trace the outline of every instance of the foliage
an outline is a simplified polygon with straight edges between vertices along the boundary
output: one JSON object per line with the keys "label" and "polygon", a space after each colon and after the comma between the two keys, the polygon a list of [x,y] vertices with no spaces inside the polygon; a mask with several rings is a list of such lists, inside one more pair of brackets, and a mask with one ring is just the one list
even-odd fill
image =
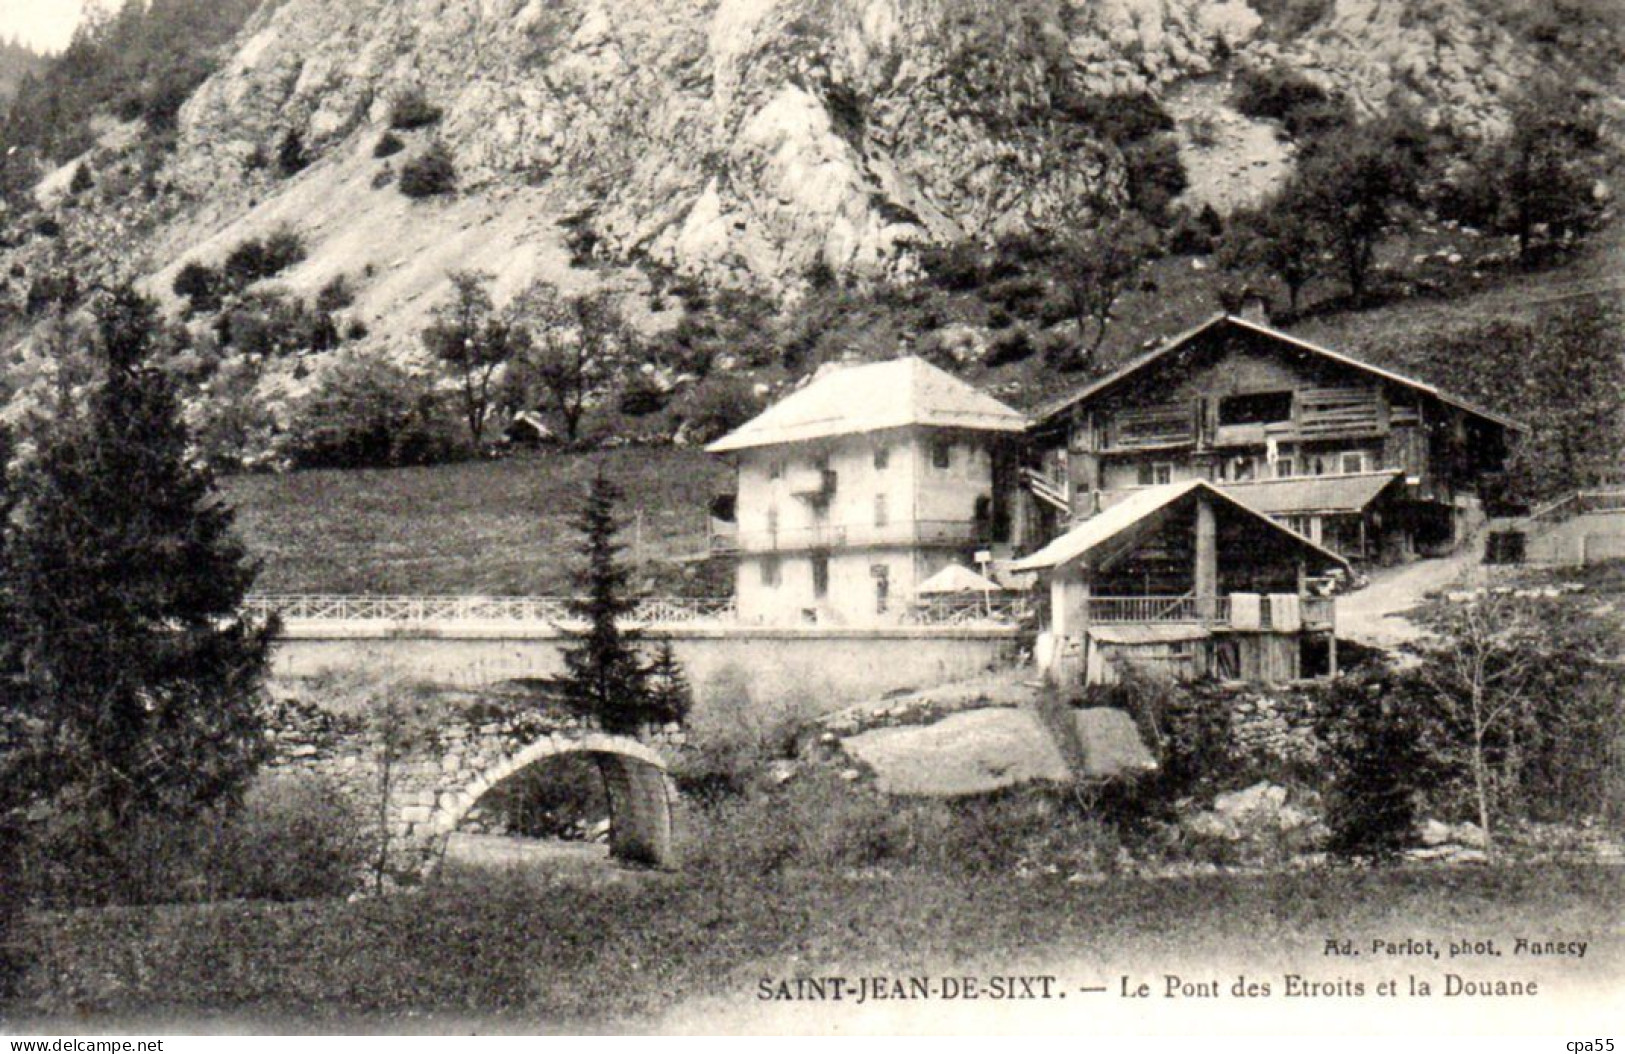
{"label": "foliage", "polygon": [[311,164],[301,133],[296,129],[289,128],[280,141],[277,150],[277,167],[279,173],[284,179],[296,174]]}
{"label": "foliage", "polygon": [[447,458],[457,447],[443,423],[443,411],[431,385],[380,356],[350,354],[327,365],[314,389],[295,407],[284,443],[286,453],[298,467],[384,467],[433,463]]}
{"label": "foliage", "polygon": [[317,311],[327,313],[337,312],[353,305],[356,296],[352,281],[344,274],[336,274],[325,283],[318,292],[314,305]]}
{"label": "foliage", "polygon": [[63,391],[51,421],[33,424],[35,452],[17,486],[21,509],[6,544],[16,631],[13,639],[26,679],[26,704],[42,727],[27,745],[27,778],[94,848],[103,848],[125,825],[142,816],[187,816],[235,801],[264,754],[264,739],[256,704],[273,628],[245,623],[238,609],[257,572],[233,533],[233,513],[219,501],[210,472],[193,464],[172,383],[154,365],[160,328],[157,308],[125,285],[97,304],[94,352],[102,374],[86,398]]}
{"label": "foliage", "polygon": [[686,425],[686,437],[692,444],[703,444],[721,437],[757,415],[763,407],[763,401],[749,382],[740,377],[721,375],[708,378],[690,387],[676,402],[676,412]]}
{"label": "foliage", "polygon": [[70,195],[76,196],[86,192],[94,187],[94,181],[88,163],[81,162],[76,167],[71,178],[68,190]]}
{"label": "foliage", "polygon": [[1062,233],[1057,246],[1057,278],[1063,283],[1081,339],[1074,367],[1085,365],[1102,345],[1113,316],[1113,308],[1137,279],[1146,263],[1155,254],[1158,241],[1156,233],[1140,216],[1131,213],[1100,223],[1077,223]]}
{"label": "foliage", "polygon": [[430,103],[420,88],[410,88],[397,95],[392,101],[389,116],[389,127],[393,130],[414,130],[430,126],[442,120],[443,112],[440,108]]}
{"label": "foliage", "polygon": [[530,406],[545,400],[563,426],[567,441],[573,443],[579,438],[581,421],[586,409],[609,389],[631,357],[636,336],[626,322],[613,295],[605,290],[567,297],[546,281],[537,280],[520,293],[508,308],[506,324],[523,336],[517,363],[520,384],[530,390],[526,401]]}
{"label": "foliage", "polygon": [[304,303],[280,290],[264,289],[247,294],[229,303],[215,319],[215,331],[221,344],[250,356],[281,357],[305,350],[326,351],[338,346],[339,337],[335,323],[328,313],[308,309]]}
{"label": "foliage", "polygon": [[1101,137],[1120,146],[1125,146],[1174,129],[1173,119],[1155,96],[1145,90],[1108,95],[1072,96],[1063,99],[1070,116],[1095,130]]}
{"label": "foliage", "polygon": [[421,154],[402,165],[398,183],[401,192],[410,198],[421,199],[452,192],[456,189],[457,175],[455,163],[449,148],[443,143],[437,141]]}
{"label": "foliage", "polygon": [[655,646],[654,655],[647,672],[648,712],[655,721],[662,723],[681,723],[686,719],[694,703],[693,690],[681,663],[677,658],[670,637],[662,637]]}
{"label": "foliage", "polygon": [[73,815],[52,815],[17,832],[25,858],[14,874],[18,893],[40,906],[58,909],[85,905],[182,903],[242,899],[281,902],[343,896],[354,891],[372,853],[364,819],[351,801],[327,782],[308,776],[277,775],[261,778],[248,788],[240,808],[211,807],[192,817],[141,816],[117,830],[91,838]]}
{"label": "foliage", "polygon": [[1448,213],[1463,221],[1517,237],[1520,259],[1528,256],[1538,229],[1553,237],[1586,232],[1600,214],[1603,205],[1592,193],[1599,174],[1602,137],[1601,117],[1595,103],[1566,83],[1543,77],[1511,104],[1510,126],[1505,134],[1481,146],[1449,190]]}
{"label": "foliage", "polygon": [[1128,206],[1153,223],[1164,224],[1168,221],[1173,201],[1189,186],[1188,177],[1179,153],[1177,140],[1171,135],[1164,134],[1132,144],[1123,150]]}
{"label": "foliage", "polygon": [[1345,101],[1299,73],[1281,66],[1245,68],[1237,77],[1234,104],[1239,112],[1251,117],[1278,120],[1293,138],[1302,141],[1318,137],[1353,124],[1353,114]]}
{"label": "foliage", "polygon": [[91,138],[90,121],[97,113],[111,113],[123,119],[145,119],[148,139],[157,140],[173,129],[177,112],[196,86],[215,70],[226,45],[260,4],[255,0],[155,0],[149,4],[129,0],[114,13],[98,12],[81,24],[67,48],[38,76],[26,77],[19,85],[0,126],[0,141],[23,151],[34,151],[59,163],[83,152]]}
{"label": "foliage", "polygon": [[1551,785],[1572,784],[1570,764],[1589,776],[1606,769],[1620,715],[1619,675],[1607,664],[1617,645],[1608,622],[1564,603],[1521,598],[1514,594],[1478,591],[1461,601],[1440,600],[1424,607],[1416,616],[1431,636],[1412,647],[1419,661],[1414,673],[1414,702],[1429,725],[1432,753],[1463,786],[1478,825],[1491,840],[1506,820],[1534,806]]}
{"label": "foliage", "polygon": [[475,449],[482,447],[493,398],[493,380],[498,370],[506,366],[527,349],[529,340],[525,330],[511,319],[497,315],[487,288],[491,276],[480,271],[452,271],[448,276],[454,290],[449,300],[435,308],[431,324],[421,333],[424,345],[456,378],[464,419]]}
{"label": "foliage", "polygon": [[560,684],[568,704],[578,712],[596,717],[606,732],[635,735],[651,717],[648,672],[637,651],[641,631],[620,625],[636,608],[636,599],[627,592],[629,573],[618,557],[623,547],[614,541],[618,528],[614,508],[622,493],[601,471],[594,477],[575,524],[584,542],[586,562],[575,578],[580,595],[569,602],[569,614],[586,622],[586,628],[566,630],[571,642],[562,652],[566,673]]}
{"label": "foliage", "polygon": [[1410,114],[1400,112],[1317,141],[1313,150],[1306,151],[1297,173],[1284,190],[1279,203],[1295,210],[1303,221],[1314,223],[1323,233],[1356,303],[1364,298],[1378,243],[1397,221],[1402,208],[1417,201],[1420,177],[1424,167],[1424,144]]}
{"label": "foliage", "polygon": [[1429,759],[1423,747],[1421,722],[1386,676],[1340,678],[1321,693],[1316,733],[1327,748],[1331,785],[1327,794],[1326,822],[1331,831],[1330,851],[1348,858],[1389,860],[1414,843],[1421,790],[1430,783]]}
{"label": "foliage", "polygon": [[197,313],[217,311],[222,303],[222,276],[220,272],[197,261],[188,261],[177,273],[171,287],[175,294],[186,299],[185,314],[189,316]]}
{"label": "foliage", "polygon": [[1219,264],[1227,270],[1243,274],[1256,270],[1278,278],[1287,289],[1289,309],[1296,314],[1304,287],[1321,274],[1326,248],[1324,231],[1307,206],[1293,197],[1297,189],[1288,187],[1258,206],[1233,212],[1225,226],[1219,249]]}
{"label": "foliage", "polygon": [[392,131],[386,131],[378,139],[373,149],[373,156],[380,159],[387,158],[396,154],[405,149],[405,142]]}
{"label": "foliage", "polygon": [[306,249],[302,235],[290,227],[282,226],[263,239],[249,238],[237,244],[226,257],[221,267],[221,276],[226,288],[233,292],[240,292],[257,281],[274,276],[305,259]]}
{"label": "foliage", "polygon": [[264,466],[271,453],[276,429],[276,418],[257,391],[261,371],[250,361],[236,360],[223,363],[210,379],[206,389],[207,397],[194,401],[189,420],[196,454],[215,471],[232,472]]}

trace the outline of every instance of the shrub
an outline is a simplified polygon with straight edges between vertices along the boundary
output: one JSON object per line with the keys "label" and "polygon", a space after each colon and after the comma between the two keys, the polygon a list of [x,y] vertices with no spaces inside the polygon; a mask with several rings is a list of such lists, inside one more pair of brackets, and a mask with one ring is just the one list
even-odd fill
{"label": "shrub", "polygon": [[1207,255],[1215,250],[1218,239],[1224,228],[1222,220],[1210,204],[1205,204],[1198,210],[1183,208],[1175,210],[1172,229],[1168,235],[1168,251],[1176,255]]}
{"label": "shrub", "polygon": [[650,379],[640,374],[629,380],[619,395],[618,406],[621,413],[635,417],[647,416],[659,412],[666,404],[669,395]]}
{"label": "shrub", "polygon": [[932,281],[942,288],[952,291],[971,291],[978,288],[988,280],[986,252],[974,240],[964,240],[944,245],[929,246],[920,252],[920,264]]}
{"label": "shrub", "polygon": [[279,172],[284,178],[292,176],[307,167],[310,162],[301,134],[296,129],[289,129],[280,142],[277,151],[277,163]]}
{"label": "shrub", "polygon": [[284,442],[286,453],[298,467],[381,467],[431,463],[449,458],[458,450],[451,415],[428,381],[411,374],[382,358],[353,354],[329,365],[320,382],[297,407]]}
{"label": "shrub", "polygon": [[678,402],[675,408],[678,415],[687,425],[689,441],[702,444],[719,437],[741,425],[760,412],[762,402],[749,383],[740,378],[727,376],[712,376],[694,385]]}
{"label": "shrub", "polygon": [[1113,95],[1069,96],[1058,101],[1061,109],[1074,120],[1086,125],[1100,136],[1117,145],[1124,146],[1174,128],[1174,122],[1160,102],[1150,93],[1141,91]]}
{"label": "shrub", "polygon": [[1282,67],[1245,69],[1237,79],[1234,104],[1241,113],[1255,118],[1279,120],[1293,138],[1306,139],[1353,122],[1353,114],[1346,102],[1295,71]]}
{"label": "shrub", "polygon": [[1346,679],[1338,681],[1321,694],[1318,733],[1328,748],[1331,773],[1330,793],[1326,797],[1326,822],[1331,831],[1330,850],[1343,857],[1380,860],[1394,857],[1415,841],[1419,789],[1429,780],[1420,727],[1402,697],[1385,679]]}
{"label": "shrub", "polygon": [[401,192],[414,200],[449,193],[455,190],[457,174],[454,161],[448,148],[443,144],[437,142],[421,155],[405,163],[402,167],[398,182]]}
{"label": "shrub", "polygon": [[1003,333],[992,343],[985,361],[988,366],[995,367],[1027,360],[1037,350],[1027,329],[1021,326],[1016,326]]}
{"label": "shrub", "polygon": [[392,131],[385,131],[376,143],[373,149],[373,158],[382,159],[395,155],[405,149],[405,142]]}
{"label": "shrub", "polygon": [[217,310],[221,307],[223,278],[220,272],[196,261],[191,261],[184,265],[177,274],[172,284],[172,292],[187,299],[186,315]]}
{"label": "shrub", "polygon": [[87,163],[81,162],[75,169],[70,182],[68,190],[69,194],[76,196],[93,188],[94,181]]}
{"label": "shrub", "polygon": [[221,269],[227,288],[232,291],[240,291],[257,281],[273,276],[304,259],[307,252],[302,237],[290,227],[282,226],[263,240],[251,238],[239,243],[227,256]]}
{"label": "shrub", "polygon": [[392,102],[389,118],[389,128],[396,130],[413,130],[433,125],[441,120],[443,112],[440,108],[430,103],[420,89],[412,88],[399,93]]}
{"label": "shrub", "polygon": [[1177,142],[1169,135],[1159,136],[1135,142],[1124,148],[1125,174],[1129,205],[1151,220],[1161,220],[1167,217],[1171,204],[1188,186],[1188,177],[1179,154]]}
{"label": "shrub", "polygon": [[327,281],[318,292],[314,305],[318,311],[329,313],[339,311],[352,305],[355,300],[355,292],[347,276],[339,273]]}

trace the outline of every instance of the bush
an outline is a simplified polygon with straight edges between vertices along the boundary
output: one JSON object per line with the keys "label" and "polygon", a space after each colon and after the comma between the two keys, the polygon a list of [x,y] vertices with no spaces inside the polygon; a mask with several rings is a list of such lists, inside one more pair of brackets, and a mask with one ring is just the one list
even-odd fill
{"label": "bush", "polygon": [[283,901],[343,896],[354,890],[364,876],[370,851],[367,821],[337,789],[311,776],[272,776],[253,786],[236,812],[217,807],[189,820],[148,817],[114,828],[92,829],[56,810],[24,832],[24,866],[14,876],[23,895],[41,907],[60,908],[89,905],[200,902],[235,898]]}
{"label": "bush", "polygon": [[1283,67],[1248,68],[1237,78],[1234,104],[1241,113],[1255,118],[1279,120],[1292,137],[1302,140],[1353,123],[1353,114],[1346,102],[1298,73]]}
{"label": "bush", "polygon": [[379,357],[352,355],[329,365],[320,382],[297,408],[284,441],[285,452],[298,467],[383,467],[432,463],[448,459],[460,449],[454,437],[459,433],[450,413],[429,382]]}
{"label": "bush", "polygon": [[691,387],[675,406],[676,413],[686,423],[688,440],[694,443],[709,442],[740,426],[761,411],[762,403],[750,384],[741,378],[728,376],[712,376]]}
{"label": "bush", "polygon": [[1430,779],[1419,727],[1402,697],[1384,678],[1338,680],[1321,694],[1318,734],[1329,750],[1331,785],[1326,800],[1326,822],[1331,831],[1330,851],[1348,858],[1382,860],[1392,858],[1415,843],[1419,791]]}
{"label": "bush", "polygon": [[978,243],[970,239],[943,245],[934,245],[921,250],[919,263],[935,284],[946,290],[962,292],[976,290],[988,280],[987,255]]}
{"label": "bush", "polygon": [[1168,236],[1168,251],[1175,255],[1206,255],[1215,251],[1218,239],[1224,228],[1223,221],[1210,204],[1205,204],[1198,210],[1183,208],[1175,210],[1172,229]]}
{"label": "bush", "polygon": [[1172,117],[1152,94],[1141,91],[1112,95],[1073,96],[1059,100],[1059,106],[1067,116],[1087,126],[1103,138],[1122,147],[1174,128]]}
{"label": "bush", "polygon": [[339,273],[327,281],[318,292],[314,305],[317,311],[330,313],[342,310],[352,305],[355,300],[355,292],[347,276]]}
{"label": "bush", "polygon": [[297,130],[289,129],[279,143],[277,154],[277,162],[280,175],[285,178],[290,177],[307,167],[310,162],[302,137]]}
{"label": "bush", "polygon": [[391,131],[385,131],[376,143],[373,149],[373,157],[380,159],[387,158],[396,154],[405,149],[405,142]]}
{"label": "bush", "polygon": [[396,130],[415,130],[435,124],[441,120],[443,112],[440,108],[430,103],[420,89],[413,88],[405,91],[396,96],[392,103],[389,118],[389,128]]}
{"label": "bush", "polygon": [[1003,333],[992,343],[985,361],[990,368],[1023,361],[1031,357],[1037,349],[1027,329],[1021,326],[1016,326]]}
{"label": "bush", "polygon": [[1179,154],[1177,142],[1170,136],[1160,135],[1153,138],[1138,141],[1123,149],[1129,205],[1152,221],[1161,221],[1167,217],[1172,203],[1188,186],[1188,177]]}
{"label": "bush", "polygon": [[223,276],[217,270],[192,260],[184,265],[177,274],[172,284],[172,291],[187,300],[185,313],[189,315],[216,311],[220,308],[222,301]]}
{"label": "bush", "polygon": [[275,275],[306,258],[306,249],[302,237],[291,228],[284,226],[278,228],[264,240],[251,238],[239,243],[228,255],[220,270],[229,291],[239,292],[255,282]]}
{"label": "bush", "polygon": [[455,191],[457,174],[454,161],[448,148],[443,143],[435,143],[421,155],[405,163],[402,167],[398,182],[401,192],[413,199],[421,199]]}

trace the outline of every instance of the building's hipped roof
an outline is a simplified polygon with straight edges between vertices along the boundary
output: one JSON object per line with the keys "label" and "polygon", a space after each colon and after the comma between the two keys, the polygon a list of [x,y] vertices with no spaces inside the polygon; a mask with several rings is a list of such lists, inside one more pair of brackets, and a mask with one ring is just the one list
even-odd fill
{"label": "building's hipped roof", "polygon": [[1280,341],[1298,350],[1324,358],[1433,397],[1441,402],[1513,431],[1527,432],[1527,426],[1517,420],[1498,414],[1424,381],[1385,369],[1322,346],[1301,339],[1278,329],[1239,317],[1220,313],[1197,326],[1176,336],[1126,363],[1113,372],[1042,408],[1035,414],[1040,426],[1061,413],[1124,380],[1182,348],[1194,339],[1220,326],[1232,326]]}
{"label": "building's hipped roof", "polygon": [[915,425],[1020,433],[1029,423],[1024,415],[916,356],[887,361],[851,366],[824,375],[781,400],[738,429],[706,447],[716,453]]}
{"label": "building's hipped roof", "polygon": [[1143,521],[1200,492],[1204,492],[1219,503],[1253,518],[1268,531],[1282,536],[1320,558],[1322,564],[1348,569],[1349,565],[1344,558],[1258,512],[1204,480],[1190,480],[1140,490],[1057,538],[1035,553],[1013,563],[1009,570],[1020,572],[1045,570],[1086,558],[1121,534],[1134,528]]}
{"label": "building's hipped roof", "polygon": [[1239,483],[1220,483],[1220,489],[1255,510],[1270,515],[1317,513],[1356,513],[1365,510],[1379,495],[1402,479],[1403,472],[1395,470],[1344,476],[1303,477]]}

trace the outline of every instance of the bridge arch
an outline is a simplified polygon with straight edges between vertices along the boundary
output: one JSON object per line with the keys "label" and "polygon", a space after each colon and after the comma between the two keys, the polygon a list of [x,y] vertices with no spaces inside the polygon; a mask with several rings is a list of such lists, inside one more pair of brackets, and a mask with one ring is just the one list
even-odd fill
{"label": "bridge arch", "polygon": [[599,762],[611,808],[610,853],[615,859],[669,868],[677,865],[674,819],[675,791],[668,776],[666,763],[656,751],[634,738],[595,732],[568,735],[548,734],[526,745],[483,770],[459,792],[444,797],[429,825],[435,834],[447,838],[485,794],[510,777],[547,758],[568,754],[588,754]]}

